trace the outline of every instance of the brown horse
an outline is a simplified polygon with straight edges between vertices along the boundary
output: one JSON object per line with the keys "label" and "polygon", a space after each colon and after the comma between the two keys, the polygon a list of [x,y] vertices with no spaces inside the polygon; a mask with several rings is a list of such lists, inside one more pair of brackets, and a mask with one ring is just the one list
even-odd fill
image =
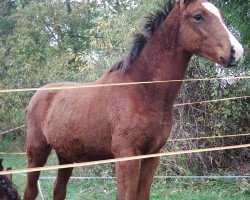
{"label": "brown horse", "polygon": [[[21,200],[21,199],[15,187],[12,182],[12,175],[10,174],[6,174],[8,175],[0,175],[0,200]],[[0,159],[0,171],[3,171],[4,169],[4,167],[2,165],[2,159]],[[5,170],[9,170],[12,168],[9,168]]]}
{"label": "brown horse", "polygon": [[[85,89],[38,91],[31,100],[26,110],[28,167],[39,167],[44,165],[52,148],[56,151],[60,164],[91,161],[96,160],[155,153],[159,152],[162,147],[166,142],[171,130],[172,122],[172,110],[175,99],[180,88],[181,82],[164,83],[159,84],[124,86]],[[221,13],[213,4],[205,0],[182,0],[174,2],[166,1],[163,11],[157,12],[149,18],[142,31],[137,35],[132,48],[124,59],[116,64],[98,80],[90,84],[101,84],[142,81],[183,79],[190,59],[193,54],[206,58],[226,67],[234,66],[243,55],[243,49],[241,45],[229,31],[223,21]],[[143,159],[116,163],[117,191],[117,199],[136,200],[142,200],[149,199],[150,188],[159,160],[158,158]],[[64,199],[66,195],[66,186],[72,172],[72,168],[58,170],[58,174],[54,187],[54,199]],[[37,187],[37,181],[39,177],[39,172],[28,173],[28,178],[25,192],[24,200],[32,200],[36,198],[38,192]],[[81,83],[65,83],[50,84],[44,87],[67,86],[81,86]]]}

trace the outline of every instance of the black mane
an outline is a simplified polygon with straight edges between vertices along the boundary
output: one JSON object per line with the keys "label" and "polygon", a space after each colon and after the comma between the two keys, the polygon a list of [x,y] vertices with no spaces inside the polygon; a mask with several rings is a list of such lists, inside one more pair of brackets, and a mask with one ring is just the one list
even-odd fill
{"label": "black mane", "polygon": [[132,63],[139,54],[148,40],[154,33],[159,26],[167,17],[173,8],[175,0],[169,0],[164,4],[164,8],[160,10],[155,11],[154,13],[150,13],[149,15],[144,18],[146,18],[146,22],[143,27],[141,31],[135,35],[134,40],[132,47],[125,58],[114,65],[113,65],[109,71],[110,72],[112,72],[118,70],[127,71],[130,67]]}

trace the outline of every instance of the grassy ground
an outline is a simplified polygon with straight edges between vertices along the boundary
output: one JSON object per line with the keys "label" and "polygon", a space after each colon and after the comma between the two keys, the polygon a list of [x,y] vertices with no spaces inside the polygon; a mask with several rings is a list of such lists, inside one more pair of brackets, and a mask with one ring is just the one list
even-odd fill
{"label": "grassy ground", "polygon": [[[152,187],[150,199],[157,200],[167,199],[174,200],[208,200],[246,200],[250,199],[250,184],[245,180],[238,180],[234,179],[224,180],[204,180],[196,179],[180,180],[182,179],[174,180],[163,180],[155,179]],[[95,179],[93,180],[70,180],[68,185],[67,198],[69,200],[78,200],[82,199],[86,200],[101,199],[115,199],[116,184],[114,180],[105,180]],[[112,175],[112,167],[109,165],[105,165],[87,169],[79,168],[74,170],[73,175],[76,176],[106,176]],[[4,166],[7,167],[11,166],[15,169],[26,167],[26,156],[21,156],[7,155],[5,156],[0,156],[4,158]],[[53,180],[40,180],[40,183],[45,199],[52,199]],[[17,187],[21,195],[23,195],[24,185],[25,187],[26,177],[17,173],[13,178],[13,180]],[[51,155],[48,161],[48,165],[52,165],[57,163],[56,155]],[[55,176],[57,171],[48,171],[42,172],[41,176]],[[41,199],[39,195],[38,199]]]}

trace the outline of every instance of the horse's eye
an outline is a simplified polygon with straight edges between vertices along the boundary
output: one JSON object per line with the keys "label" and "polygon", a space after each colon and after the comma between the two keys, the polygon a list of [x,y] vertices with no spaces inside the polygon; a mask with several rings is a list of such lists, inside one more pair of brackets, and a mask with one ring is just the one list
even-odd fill
{"label": "horse's eye", "polygon": [[204,19],[200,14],[198,14],[194,16],[194,18],[196,21],[200,21]]}

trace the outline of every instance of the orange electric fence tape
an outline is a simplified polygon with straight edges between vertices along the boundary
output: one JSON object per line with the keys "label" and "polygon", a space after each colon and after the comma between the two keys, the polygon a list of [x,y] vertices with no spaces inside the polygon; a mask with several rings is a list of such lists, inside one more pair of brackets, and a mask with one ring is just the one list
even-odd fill
{"label": "orange electric fence tape", "polygon": [[[224,138],[237,137],[250,136],[250,133],[245,133],[247,134],[241,134],[227,135],[211,136],[204,137],[190,138],[180,138],[174,139],[170,139],[166,142],[177,142],[188,141],[195,140],[212,139],[217,139]],[[24,152],[0,152],[0,155],[25,155],[28,153]]]}
{"label": "orange electric fence tape", "polygon": [[24,152],[0,152],[0,155],[25,155],[28,153]]}
{"label": "orange electric fence tape", "polygon": [[20,125],[22,126],[19,126],[15,128],[2,132],[0,132],[0,136],[1,135],[11,132],[15,130],[21,129],[22,128],[26,126],[24,125]]}
{"label": "orange electric fence tape", "polygon": [[250,136],[250,133],[245,133],[247,134],[241,134],[227,135],[211,136],[202,137],[192,138],[183,138],[171,139],[166,142],[184,141],[196,140],[209,139],[215,139],[222,138],[237,137],[246,136]]}
{"label": "orange electric fence tape", "polygon": [[[245,134],[241,134],[231,135],[211,136],[205,137],[192,138],[188,138],[172,139],[168,140],[168,142],[181,141],[188,141],[193,140],[208,139],[225,138],[231,137],[248,136],[250,135],[249,133]],[[173,106],[178,106],[189,105],[202,103],[215,102],[229,100],[240,99],[245,98],[249,98],[250,96],[244,96],[240,97],[236,97],[220,99],[210,100],[203,101],[197,102],[184,103],[176,104]],[[24,155],[27,153],[25,152],[0,152],[0,155]],[[25,127],[25,125],[21,125],[21,126],[5,131],[0,133],[0,135],[2,135],[19,129]]]}
{"label": "orange electric fence tape", "polygon": [[[205,103],[214,102],[225,101],[230,100],[245,99],[250,97],[250,96],[240,96],[242,97],[237,97],[225,98],[221,99],[209,100],[202,101],[192,102],[183,103],[175,104],[174,107],[181,106],[190,105],[197,104],[201,104]],[[0,135],[7,134],[5,133],[11,132],[18,129],[25,127],[25,125],[21,125],[21,126],[15,128],[2,132],[0,132]]]}
{"label": "orange electric fence tape", "polygon": [[240,99],[249,98],[250,96],[242,96],[238,97],[224,98],[220,99],[208,100],[193,102],[189,102],[185,103],[174,104],[174,107],[180,106],[191,105],[196,104],[200,104],[212,102],[226,101],[231,100],[235,100]]}
{"label": "orange electric fence tape", "polygon": [[[32,88],[10,89],[4,89],[0,90],[0,93],[19,92],[29,91],[46,90],[58,90],[69,89],[92,88],[98,87],[119,86],[133,85],[146,84],[164,83],[177,82],[181,82],[202,81],[217,80],[240,79],[246,79],[250,78],[250,76],[242,76],[240,77],[235,77],[213,78],[196,79],[174,80],[159,81],[139,82],[122,83],[104,84],[89,85],[75,86],[62,87],[40,88]],[[220,147],[204,149],[196,150],[190,150],[174,152],[155,154],[140,156],[132,157],[128,157],[132,159],[131,160],[147,158],[164,156],[171,155],[177,155],[182,154],[203,152],[210,151],[216,151],[220,150],[229,149],[249,147],[249,145],[235,145],[237,146]],[[67,165],[69,168],[71,165],[75,165],[72,167],[84,166],[88,166],[96,164],[109,163],[130,160],[127,158],[120,158],[118,159],[114,159],[103,161],[99,161],[91,162],[76,164]],[[243,96],[241,97],[236,97],[220,99],[202,101],[196,102],[192,102],[176,104],[173,106],[181,106],[186,105],[199,104],[211,102],[215,102],[229,100],[247,98],[249,98],[250,96]],[[192,140],[205,139],[222,138],[229,137],[246,136],[250,134],[237,134],[239,135],[216,136],[208,137],[192,138],[188,138],[169,140],[169,142],[178,141]],[[2,174],[18,173],[25,172],[38,171],[47,170],[44,168],[51,169],[67,168],[62,165],[61,166],[57,166],[57,168],[53,168],[54,166],[39,168],[26,170],[26,171],[15,170],[11,170],[7,172],[0,172],[0,176]],[[25,127],[25,125],[22,125],[13,129],[0,133],[0,135]],[[26,154],[26,152],[14,153],[10,153],[0,152],[0,154],[6,154],[21,155]]]}
{"label": "orange electric fence tape", "polygon": [[89,166],[101,164],[115,163],[118,162],[136,160],[149,158],[158,157],[168,156],[185,154],[196,153],[219,151],[232,149],[249,148],[250,144],[244,144],[242,145],[227,146],[219,147],[208,148],[202,149],[186,150],[171,152],[160,153],[154,154],[127,157],[119,158],[104,160],[94,161],[90,162],[78,163],[69,164],[40,167],[23,169],[22,169],[3,171],[0,172],[0,175],[10,174],[23,173],[40,171],[51,170],[62,169],[66,168],[79,167]]}
{"label": "orange electric fence tape", "polygon": [[150,84],[163,83],[180,82],[184,82],[201,81],[220,80],[239,79],[249,79],[250,77],[250,76],[240,76],[238,77],[231,77],[215,78],[211,78],[193,79],[175,80],[152,81],[138,82],[132,82],[118,83],[104,84],[100,84],[88,85],[90,84],[75,86],[56,87],[43,88],[45,87],[39,88],[27,88],[9,89],[2,89],[1,88],[0,93],[21,92],[34,91],[55,90],[76,89],[87,88],[106,87],[115,86],[126,86],[131,85]]}

